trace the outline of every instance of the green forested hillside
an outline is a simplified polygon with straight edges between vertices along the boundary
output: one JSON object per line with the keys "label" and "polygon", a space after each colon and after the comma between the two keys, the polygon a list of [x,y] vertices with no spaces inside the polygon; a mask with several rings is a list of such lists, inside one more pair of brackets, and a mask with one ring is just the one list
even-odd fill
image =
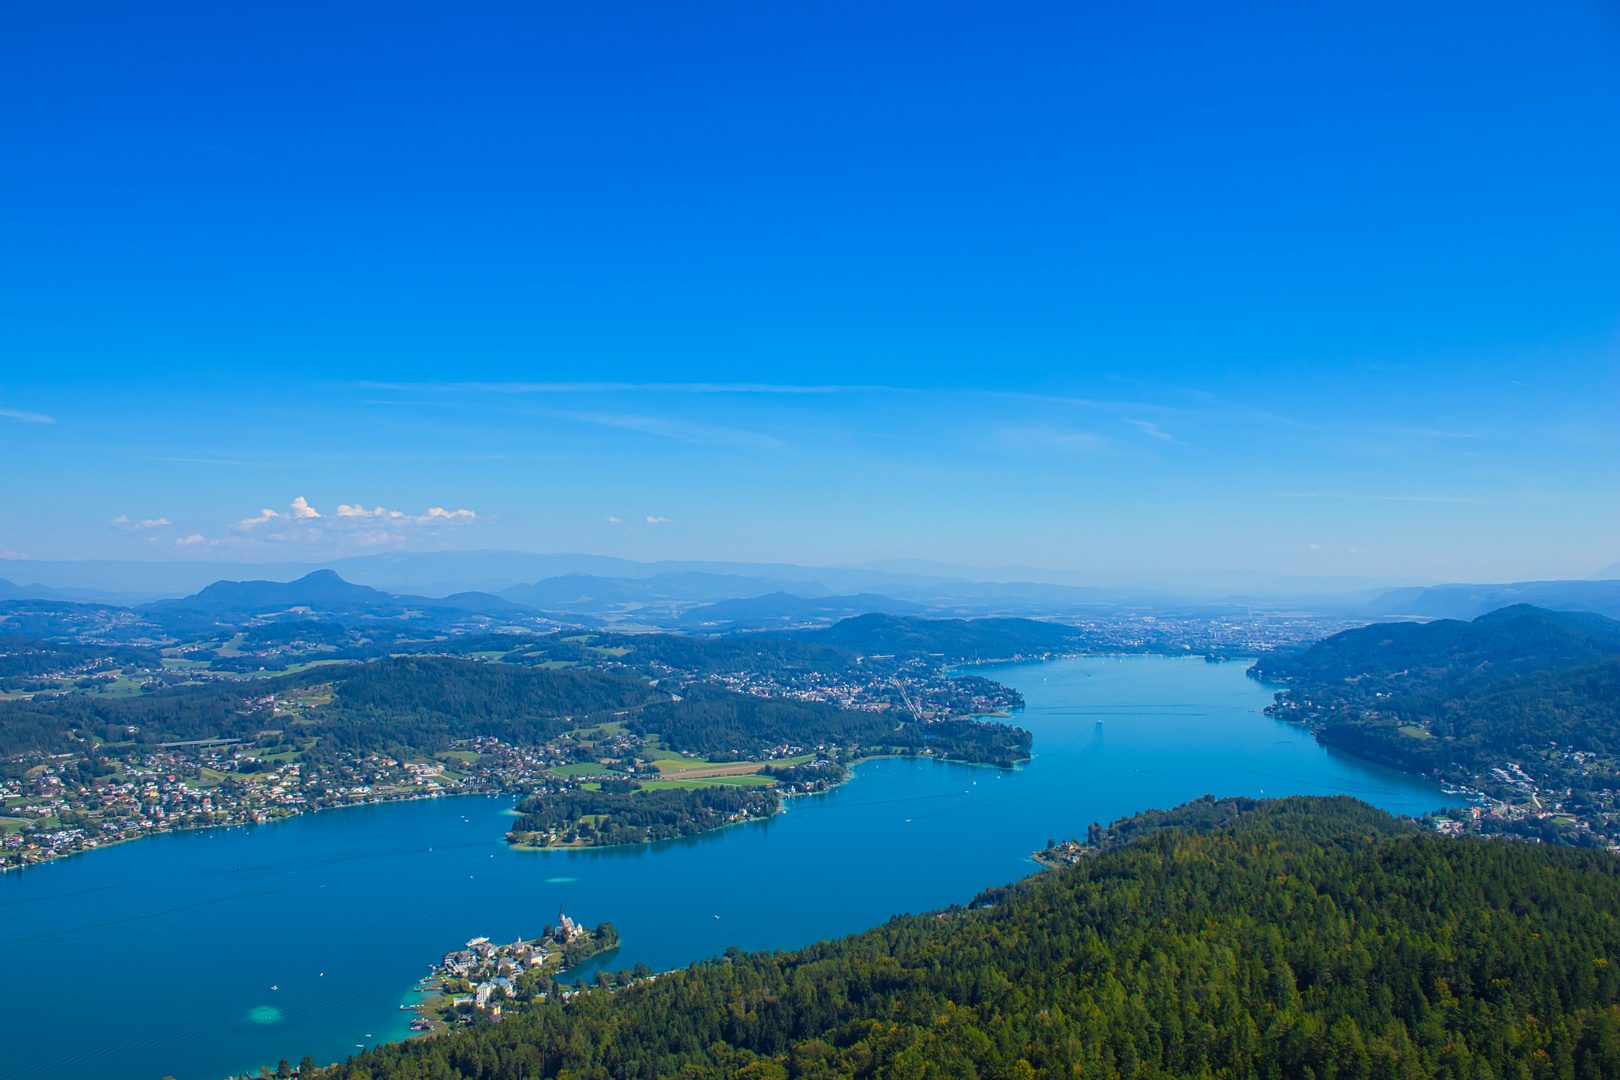
{"label": "green forested hillside", "polygon": [[[68,751],[78,746],[74,734],[143,745],[184,740],[251,737],[264,728],[292,727],[301,738],[320,736],[323,750],[445,750],[454,740],[490,736],[521,745],[543,742],[569,729],[617,719],[638,735],[659,734],[675,750],[743,759],[784,744],[924,750],[963,760],[1009,765],[1028,758],[1029,733],[1003,724],[956,720],[924,724],[903,722],[896,714],[846,709],[830,703],[769,699],[702,685],[690,688],[681,700],[630,674],[581,668],[546,668],[419,655],[321,667],[277,678],[176,687],[128,697],[88,695],[0,703],[0,754]],[[276,712],[270,698],[295,699],[314,691],[330,700],[290,715]]]}
{"label": "green forested hillside", "polygon": [[5,689],[7,680],[51,673],[74,674],[87,670],[105,670],[125,665],[159,667],[160,659],[158,651],[124,646],[110,646],[63,643],[16,635],[0,635],[0,689]]}
{"label": "green forested hillside", "polygon": [[538,793],[521,801],[517,807],[519,815],[509,835],[514,839],[543,845],[549,833],[565,844],[580,841],[596,846],[643,843],[692,835],[738,820],[769,818],[780,806],[780,797],[770,788],[714,786],[682,790],[633,791],[634,783],[622,782],[624,790],[608,790],[615,782],[609,781],[599,791],[580,788]]}
{"label": "green forested hillside", "polygon": [[338,669],[332,680],[332,703],[314,712],[322,734],[338,745],[355,748],[378,745],[403,745],[426,750],[440,750],[459,737],[494,736],[515,743],[538,743],[590,718],[642,706],[669,697],[630,677],[585,670],[525,668],[445,657],[419,656],[394,658]]}
{"label": "green forested hillside", "polygon": [[[301,736],[322,736],[329,748],[376,750],[403,746],[430,752],[446,748],[452,740],[488,735],[526,742],[546,739],[569,727],[564,718],[611,713],[669,697],[632,678],[593,671],[521,668],[452,658],[419,656],[383,659],[371,663],[325,667],[272,679],[175,687],[129,697],[75,695],[63,698],[0,703],[0,753],[72,749],[71,732],[146,745],[182,740],[251,737],[260,730],[296,723]],[[313,688],[329,690],[330,703],[278,721],[268,698],[296,696]]]}
{"label": "green forested hillside", "polygon": [[550,1076],[590,1078],[1053,1077],[1130,1080],[1175,1076],[1321,1080],[1597,1080],[1620,1073],[1620,860],[1606,853],[1435,837],[1346,797],[1237,804],[1204,802],[1112,831],[1142,838],[1016,887],[994,908],[900,917],[862,934],[792,952],[729,955],[616,992],[592,990],[456,1034],[367,1051],[330,1072],[344,1080],[518,1080]]}
{"label": "green forested hillside", "polygon": [[[1450,621],[1370,626],[1338,634],[1294,655],[1266,657],[1249,669],[1252,675],[1287,685],[1268,713],[1312,725],[1320,741],[1409,771],[1434,773],[1462,783],[1484,783],[1495,797],[1510,798],[1509,786],[1489,779],[1490,769],[1522,767],[1557,800],[1620,786],[1620,623],[1595,614],[1552,612],[1522,605],[1496,611],[1468,623]],[[1531,809],[1541,811],[1538,794]]]}
{"label": "green forested hillside", "polygon": [[[1609,657],[1575,667],[1538,673],[1501,684],[1464,689],[1446,685],[1395,697],[1373,708],[1344,705],[1319,713],[1325,722],[1320,735],[1325,743],[1413,771],[1477,771],[1495,766],[1507,755],[1526,760],[1525,746],[1557,746],[1607,757],[1620,750],[1620,657]],[[1576,788],[1611,787],[1617,775],[1611,771],[1593,773],[1600,763],[1589,766],[1586,776],[1565,776],[1565,783]]]}
{"label": "green forested hillside", "polygon": [[1020,618],[930,619],[873,613],[845,619],[826,629],[803,632],[797,635],[802,640],[867,654],[890,654],[899,656],[938,655],[953,660],[981,660],[1010,658],[1015,655],[1037,656],[1076,648],[1084,634],[1072,627]]}
{"label": "green forested hillside", "polygon": [[1028,757],[1032,738],[1027,731],[999,723],[956,720],[926,724],[912,723],[892,713],[854,710],[823,702],[771,699],[694,686],[680,702],[654,702],[626,720],[628,729],[642,735],[658,734],[666,746],[718,760],[755,759],[782,745],[809,747],[832,743],[848,749],[857,747],[929,750],[960,760],[1009,766]]}
{"label": "green forested hillside", "polygon": [[1297,685],[1342,685],[1364,697],[1432,688],[1439,685],[1494,685],[1511,678],[1584,664],[1605,656],[1620,654],[1620,622],[1590,613],[1553,612],[1523,604],[1485,614],[1469,623],[1443,619],[1427,623],[1381,623],[1341,632],[1296,653],[1280,652],[1262,657],[1250,670],[1260,679]]}

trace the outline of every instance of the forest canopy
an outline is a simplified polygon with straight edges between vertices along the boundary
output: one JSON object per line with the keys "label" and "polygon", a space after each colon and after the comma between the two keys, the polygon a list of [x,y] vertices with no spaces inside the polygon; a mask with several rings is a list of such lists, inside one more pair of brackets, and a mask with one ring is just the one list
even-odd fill
{"label": "forest canopy", "polygon": [[1605,852],[1439,837],[1343,796],[1262,801],[1209,799],[1109,830],[1124,843],[1011,889],[994,908],[900,917],[864,933],[787,952],[728,955],[615,993],[595,989],[453,1035],[367,1050],[331,1072],[343,1080],[518,1080],[531,1077],[613,1078],[1078,1077],[1093,1080],[1156,1080],[1161,1077],[1308,1078],[1344,1080],[1565,1080],[1620,1076],[1620,860]]}

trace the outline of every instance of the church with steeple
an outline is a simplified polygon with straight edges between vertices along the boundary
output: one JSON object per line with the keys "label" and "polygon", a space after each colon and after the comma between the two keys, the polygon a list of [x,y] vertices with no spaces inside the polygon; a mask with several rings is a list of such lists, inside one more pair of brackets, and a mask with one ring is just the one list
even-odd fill
{"label": "church with steeple", "polygon": [[565,944],[575,939],[587,936],[589,932],[585,927],[575,922],[567,916],[560,905],[557,925],[553,934],[554,938],[559,942]]}

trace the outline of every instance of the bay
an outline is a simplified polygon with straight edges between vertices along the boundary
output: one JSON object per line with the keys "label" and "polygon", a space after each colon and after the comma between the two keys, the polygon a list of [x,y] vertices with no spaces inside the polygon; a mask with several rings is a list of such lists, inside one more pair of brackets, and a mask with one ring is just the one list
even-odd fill
{"label": "bay", "polygon": [[575,974],[646,964],[662,970],[725,951],[786,948],[862,930],[897,913],[938,909],[1034,871],[1028,854],[1050,839],[1084,835],[1087,824],[1204,795],[1351,794],[1396,813],[1418,814],[1444,804],[1438,785],[1322,748],[1306,732],[1261,714],[1272,693],[1244,676],[1242,664],[1156,657],[1082,658],[975,670],[1021,689],[1028,705],[1015,721],[1035,733],[1034,759],[1016,771],[903,759],[867,761],[848,784],[829,794],[796,799],[775,819],[666,844],[575,852],[513,852],[503,844],[512,800],[481,796],[353,807],[261,826],[155,836],[0,877],[0,977],[10,992],[0,1078],[122,1076],[208,1080],[311,1054],[323,1065],[365,1046],[406,1036],[412,985],[442,953],[477,935],[502,940],[534,936],[564,908],[576,920],[615,923],[622,946]]}

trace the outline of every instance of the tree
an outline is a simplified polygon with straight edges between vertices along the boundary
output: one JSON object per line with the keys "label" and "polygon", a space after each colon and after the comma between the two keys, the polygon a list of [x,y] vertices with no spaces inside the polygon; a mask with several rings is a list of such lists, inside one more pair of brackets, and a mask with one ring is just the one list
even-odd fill
{"label": "tree", "polygon": [[298,1075],[306,1080],[315,1073],[317,1067],[312,1055],[306,1054],[299,1064],[298,1071]]}
{"label": "tree", "polygon": [[290,1080],[292,1073],[290,1062],[285,1058],[280,1059],[275,1075],[280,1080]]}

